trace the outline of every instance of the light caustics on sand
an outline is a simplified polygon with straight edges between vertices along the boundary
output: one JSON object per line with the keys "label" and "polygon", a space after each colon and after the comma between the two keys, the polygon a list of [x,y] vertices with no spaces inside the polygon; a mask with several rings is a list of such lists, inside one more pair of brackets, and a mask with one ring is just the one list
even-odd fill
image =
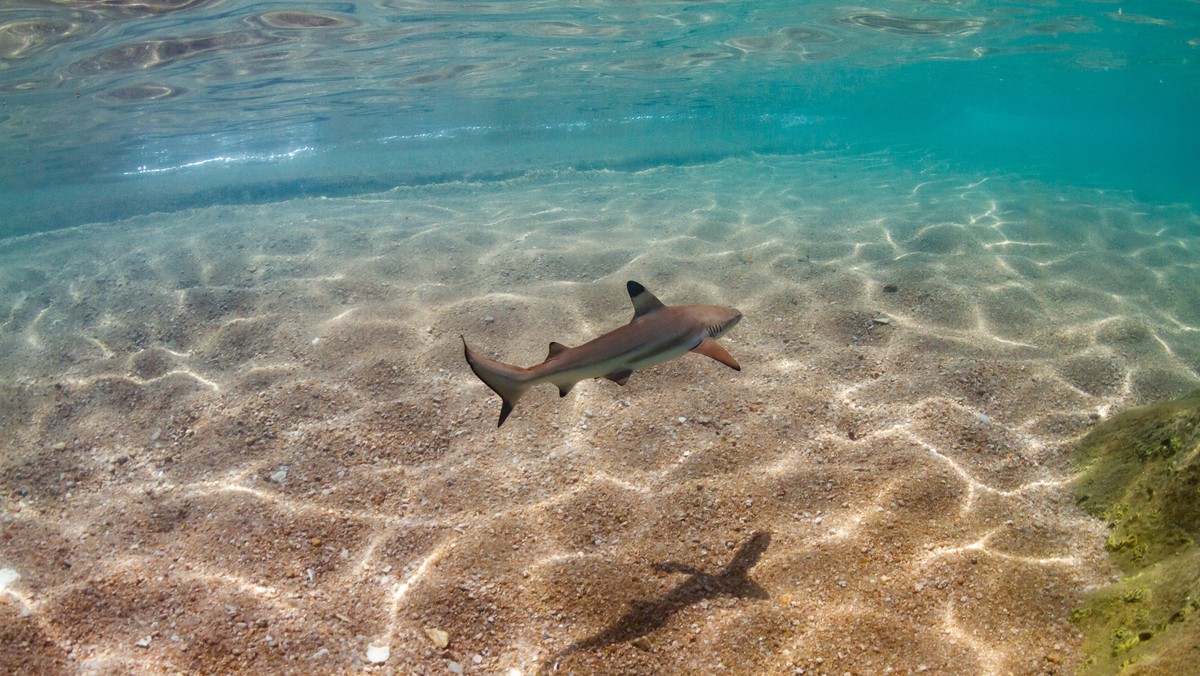
{"label": "light caustics on sand", "polygon": [[[377,513],[370,511],[336,507],[309,501],[292,499],[275,492],[260,490],[244,484],[242,479],[236,478],[219,481],[185,485],[163,484],[164,489],[184,490],[189,495],[202,496],[208,493],[228,492],[245,494],[296,513],[357,522],[375,523],[387,526],[410,528],[415,527],[443,528],[449,526],[451,519],[426,519]],[[253,476],[253,470],[240,473],[243,477]],[[209,485],[208,491],[197,488],[204,484]]]}
{"label": "light caustics on sand", "polygon": [[1053,556],[1047,557],[1025,556],[1004,552],[988,546],[988,541],[1002,529],[994,528],[985,533],[975,541],[964,545],[936,547],[929,551],[924,558],[917,562],[917,566],[927,565],[935,559],[971,552],[976,552],[1008,561],[1026,565],[1041,566],[1057,566],[1082,567],[1086,563],[1081,559],[1074,556]]}
{"label": "light caustics on sand", "polygon": [[941,623],[942,630],[954,641],[964,644],[972,651],[979,663],[979,674],[1003,674],[1002,666],[1005,662],[1005,653],[966,632],[959,624],[954,615],[953,604],[946,604]]}
{"label": "light caustics on sand", "polygon": [[[386,598],[389,605],[388,621],[385,629],[372,640],[367,648],[367,658],[369,662],[382,663],[388,659],[393,641],[402,624],[401,611],[410,590],[428,574],[429,569],[438,562],[453,545],[444,540],[433,551],[421,559],[409,575],[401,580],[391,582],[391,589]],[[418,632],[418,628],[414,627],[410,629],[414,639]],[[389,575],[383,579],[391,579]]]}
{"label": "light caustics on sand", "polygon": [[[368,658],[379,662],[386,661],[391,643],[401,624],[401,610],[410,590],[425,578],[434,564],[455,546],[453,537],[445,538],[417,563],[405,568],[413,572],[398,580],[388,573],[377,573],[367,570],[379,545],[397,531],[417,527],[445,528],[448,522],[440,519],[415,519],[410,517],[382,515],[365,510],[359,511],[295,500],[272,491],[260,490],[246,485],[245,481],[256,474],[248,470],[239,472],[220,480],[182,485],[162,485],[161,490],[182,490],[192,497],[200,497],[209,493],[229,492],[245,494],[274,505],[285,511],[292,511],[327,518],[360,522],[375,522],[381,530],[376,530],[362,550],[356,553],[356,561],[348,574],[352,577],[368,576],[390,584],[392,589],[382,597],[389,605],[389,618],[386,629],[373,640],[368,648]],[[251,583],[238,576],[225,573],[190,573],[184,576],[230,586],[276,603],[282,603],[275,588]]]}
{"label": "light caustics on sand", "polygon": [[[388,624],[371,642],[370,648],[376,657],[387,654],[395,638],[405,624],[402,611],[411,590],[426,580],[437,563],[457,546],[458,537],[481,525],[509,515],[530,510],[528,505],[516,506],[491,514],[474,517],[464,514],[467,520],[459,523],[452,519],[423,519],[404,516],[381,515],[367,510],[357,511],[297,500],[271,490],[262,490],[246,485],[246,481],[258,473],[246,469],[219,480],[180,485],[164,484],[158,488],[163,491],[181,491],[194,498],[213,493],[230,492],[248,495],[283,509],[319,517],[376,524],[376,530],[361,550],[355,553],[353,566],[345,575],[376,580],[387,588],[381,597],[388,607]],[[415,527],[447,529],[451,532],[433,546],[432,550],[420,559],[405,566],[403,575],[399,578],[389,573],[369,570],[379,545],[398,532]],[[237,576],[217,574],[202,574],[209,581],[229,584],[245,592],[269,598],[277,596],[273,588],[249,583]],[[580,556],[590,556],[579,552],[565,555],[549,555],[528,565],[529,571]],[[595,475],[591,481],[603,481],[633,492],[645,493],[646,489],[610,476]],[[537,505],[544,507],[548,504],[565,500],[585,489],[577,486],[547,498]],[[403,630],[413,636],[419,636],[422,628],[412,627]]]}
{"label": "light caustics on sand", "polygon": [[983,309],[980,305],[976,304],[973,307],[975,322],[973,331],[976,335],[980,335],[1009,347],[1020,348],[1025,348],[1031,350],[1040,350],[1041,346],[1005,338],[998,335],[993,331]]}
{"label": "light caustics on sand", "polygon": [[[937,223],[960,251],[892,259],[913,250],[922,214],[900,213],[894,227],[873,208],[816,208],[782,217],[775,204],[745,207],[745,221],[706,239],[696,224],[743,208],[722,203],[724,182],[661,214],[662,227],[612,255],[620,274],[676,274],[675,286],[727,283],[752,305],[755,324],[740,343],[758,365],[721,392],[718,378],[682,376],[677,400],[660,389],[622,400],[609,383],[582,385],[562,411],[542,410],[526,427],[495,435],[485,433],[468,372],[453,367],[444,337],[481,322],[485,303],[539,305],[533,324],[551,340],[558,307],[544,304],[559,291],[587,297],[580,284],[616,273],[581,264],[589,211],[602,212],[595,241],[639,217],[619,213],[625,202],[588,193],[556,176],[574,192],[557,195],[538,183],[527,215],[511,193],[474,186],[460,199],[451,188],[269,207],[313,245],[296,277],[281,268],[226,288],[223,274],[273,257],[247,222],[245,234],[224,223],[232,214],[197,211],[182,221],[189,234],[161,245],[197,249],[178,295],[145,294],[185,338],[146,335],[144,352],[129,344],[124,315],[140,292],[181,282],[159,266],[109,298],[50,276],[52,310],[30,295],[3,326],[7,341],[58,374],[57,347],[69,344],[78,360],[65,383],[103,389],[107,372],[170,398],[181,391],[178,408],[135,410],[128,423],[102,404],[75,412],[98,431],[121,430],[135,440],[81,441],[54,457],[85,456],[91,472],[67,502],[128,506],[137,529],[150,511],[186,504],[177,532],[137,535],[156,548],[180,547],[176,570],[143,549],[111,556],[111,567],[75,565],[64,586],[142,569],[262,610],[275,630],[335,636],[353,621],[310,612],[318,603],[351,616],[363,639],[321,648],[311,670],[364,657],[363,648],[389,649],[385,669],[445,670],[420,623],[456,606],[456,586],[478,574],[494,576],[499,597],[530,612],[496,615],[495,635],[472,641],[476,617],[445,617],[457,650],[481,650],[489,673],[533,666],[570,638],[549,626],[570,622],[575,635],[603,628],[604,618],[553,592],[578,579],[601,599],[610,574],[643,576],[647,558],[667,550],[689,559],[692,534],[703,549],[740,525],[779,527],[779,546],[764,558],[769,603],[696,609],[650,637],[658,652],[696,627],[697,644],[735,651],[739,627],[795,618],[794,635],[775,637],[792,655],[764,655],[763,671],[831,654],[827,637],[862,640],[862,626],[906,632],[915,617],[929,625],[912,652],[940,651],[956,669],[992,673],[1023,667],[1030,629],[1007,644],[976,620],[1014,597],[1036,594],[1026,578],[1072,580],[1089,575],[1088,533],[1075,532],[1060,453],[1096,409],[1103,414],[1147,393],[1141,375],[1154,368],[1193,378],[1189,305],[1157,306],[1147,291],[1112,284],[1080,299],[1070,294],[1104,271],[1030,268],[1064,250],[1022,223],[997,227],[1002,207],[920,189]],[[915,575],[948,572],[977,557],[996,576],[976,575],[979,603],[925,593],[907,618],[880,598],[902,588],[865,586],[885,568],[901,585]],[[106,626],[83,653],[124,671],[145,663],[166,671],[204,654],[198,645],[179,658],[164,638],[146,650]],[[279,562],[238,561],[245,541],[270,553],[272,544],[332,560],[328,568],[277,578]],[[176,448],[149,451],[137,424],[168,429],[167,414],[197,431]],[[892,326],[847,350],[846,328],[882,307]],[[274,423],[270,442],[244,447],[228,430],[258,414]],[[346,537],[286,542],[278,523],[331,524]],[[56,538],[91,556],[98,523],[81,514],[81,528],[60,528]],[[845,591],[803,588],[811,561],[847,584]],[[640,517],[576,538],[579,518],[605,518],[610,502],[616,515]],[[956,381],[978,365],[1002,383],[979,396]],[[732,426],[700,425],[697,410],[711,402],[726,408]],[[690,506],[700,484],[721,501],[711,520]],[[1148,329],[1119,344],[1108,336],[1126,328],[1100,315],[1119,315]],[[48,500],[26,506],[21,516],[51,523],[58,503]],[[57,597],[28,592],[63,635]],[[411,367],[396,390],[377,386],[399,358]],[[239,334],[247,337],[244,354],[208,359]],[[233,291],[248,299],[225,309],[205,305]],[[516,271],[535,256],[567,267]],[[623,197],[622,174],[594,181]],[[860,354],[878,377],[842,367]],[[848,234],[831,238],[822,218],[846,224]],[[227,260],[219,252],[235,236],[247,243]],[[1090,364],[1104,365],[1102,388],[1092,387]],[[1009,604],[1013,621],[1043,617]],[[755,412],[737,408],[759,398],[772,401]],[[580,334],[609,327],[578,320]],[[98,304],[87,316],[72,309],[83,301]],[[304,355],[306,341],[319,335],[321,348]],[[323,232],[321,227],[346,219],[345,231]],[[477,563],[499,547],[505,561]],[[292,479],[265,478],[286,464]],[[1008,324],[1010,304],[1029,306]],[[185,461],[154,466],[167,453]],[[650,172],[636,182],[656,188]]]}
{"label": "light caustics on sand", "polygon": [[123,381],[142,387],[154,384],[174,376],[183,376],[196,381],[214,392],[220,392],[222,388],[217,382],[210,380],[191,370],[182,368],[178,368],[150,378],[143,378],[132,375],[104,374],[85,378],[66,378],[66,382],[73,386],[82,388],[89,387],[99,382],[112,381]]}
{"label": "light caustics on sand", "polygon": [[1070,483],[1071,478],[1037,480],[1023,484],[1013,489],[1006,490],[993,487],[978,479],[952,458],[933,445],[920,438],[916,433],[906,427],[898,425],[879,434],[897,434],[907,439],[948,465],[967,485],[968,494],[961,509],[966,511],[971,509],[979,491],[1006,497],[1018,496],[1038,489],[1059,487]]}
{"label": "light caustics on sand", "polygon": [[[994,528],[986,532],[976,541],[962,545],[952,546],[940,546],[932,549],[921,559],[913,563],[916,568],[927,566],[940,559],[968,553],[991,557],[1025,566],[1061,568],[1087,569],[1087,564],[1083,559],[1073,556],[1059,556],[1043,557],[1018,555],[1004,552],[989,546],[988,541],[1001,530]],[[952,598],[944,602],[940,627],[952,642],[961,643],[968,647],[979,662],[979,673],[998,674],[1004,671],[1003,667],[1008,660],[1003,640],[992,644],[979,637],[977,632],[967,632],[955,616],[955,602]]]}

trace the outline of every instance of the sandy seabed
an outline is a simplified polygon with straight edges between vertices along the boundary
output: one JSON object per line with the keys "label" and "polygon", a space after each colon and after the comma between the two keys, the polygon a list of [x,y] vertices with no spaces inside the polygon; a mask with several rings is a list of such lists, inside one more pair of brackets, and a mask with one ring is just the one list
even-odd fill
{"label": "sandy seabed", "polygon": [[[1014,177],[953,177],[898,168],[885,157],[749,158],[699,167],[535,175],[511,182],[418,187],[373,196],[196,209],[0,242],[0,570],[0,671],[7,673],[708,673],[1072,673],[1083,660],[1069,615],[1084,593],[1114,576],[1103,547],[1104,528],[1073,504],[1071,444],[1111,412],[1200,386],[1200,221],[1189,208],[1141,204],[1127,196],[1051,188]],[[575,345],[629,321],[625,280],[638,280],[665,302],[735,305],[746,317],[721,343],[743,364],[741,373],[694,354],[635,374],[627,386],[588,380],[561,400],[551,386],[533,389],[498,431],[499,399],[466,368],[459,333],[480,353],[525,366],[543,360],[549,340]]]}

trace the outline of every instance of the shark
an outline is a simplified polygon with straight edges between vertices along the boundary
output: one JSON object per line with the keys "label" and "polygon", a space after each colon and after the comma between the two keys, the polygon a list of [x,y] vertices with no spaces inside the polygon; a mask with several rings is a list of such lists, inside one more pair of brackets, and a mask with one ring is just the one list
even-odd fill
{"label": "shark", "polygon": [[568,347],[556,342],[550,342],[548,356],[543,362],[526,368],[508,364],[482,356],[471,350],[461,334],[466,361],[476,376],[503,399],[497,427],[502,426],[523,394],[533,386],[549,382],[558,387],[560,397],[566,396],[577,383],[583,380],[602,377],[624,386],[634,372],[691,352],[709,357],[735,370],[741,371],[740,365],[716,340],[725,334],[741,320],[742,313],[731,307],[712,305],[665,305],[641,284],[631,280],[626,285],[635,312],[629,323],[576,347]]}

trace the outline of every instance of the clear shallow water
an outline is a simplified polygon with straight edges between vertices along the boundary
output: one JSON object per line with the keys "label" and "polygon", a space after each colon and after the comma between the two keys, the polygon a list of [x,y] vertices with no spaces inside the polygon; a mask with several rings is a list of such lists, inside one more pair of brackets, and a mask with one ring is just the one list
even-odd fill
{"label": "clear shallow water", "polygon": [[1196,4],[897,2],[879,8],[819,3],[434,2],[310,3],[162,0],[158,2],[13,2],[0,11],[0,146],[7,235],[141,213],[222,202],[266,201],[303,194],[346,194],[462,177],[505,178],[544,168],[630,168],[711,161],[752,153],[899,151],[958,170],[1016,172],[1053,183],[1135,191],[1154,201],[1191,201],[1200,179],[1200,140],[1194,120],[1200,119],[1200,11]]}
{"label": "clear shallow water", "polygon": [[[1071,447],[1097,420],[1135,404],[1178,395],[1200,386],[1200,218],[1196,217],[1196,5],[896,3],[870,8],[822,4],[260,4],[226,1],[154,9],[144,2],[4,4],[0,17],[3,235],[92,224],[0,242],[0,421],[0,512],[0,672],[356,673],[372,658],[401,673],[442,673],[455,661],[472,673],[710,673],[879,672],[1070,673],[1087,660],[1071,614],[1087,591],[1111,579],[1104,525],[1077,508]],[[460,334],[482,353],[525,365],[542,359],[549,340],[578,344],[629,319],[624,280],[640,279],[665,301],[733,304],[746,316],[724,341],[743,371],[689,356],[637,374],[624,389],[604,380],[530,393],[499,432],[496,399],[464,364]],[[430,628],[448,632],[449,651],[430,643]]]}
{"label": "clear shallow water", "polygon": [[[197,208],[3,241],[0,251],[0,419],[12,421],[0,441],[0,626],[12,627],[0,655],[2,673],[361,673],[363,661],[390,647],[384,668],[405,673],[506,673],[699,673],[766,674],[838,672],[1071,673],[1086,659],[1070,616],[1087,590],[1110,579],[1103,524],[1076,507],[1070,448],[1098,416],[1200,387],[1200,230],[1193,210],[1007,176],[959,176],[883,152],[867,155],[760,156],[637,171],[550,171],[503,181],[428,184],[372,195]],[[548,340],[577,344],[628,320],[625,279],[645,280],[664,301],[734,304],[746,317],[723,342],[744,367],[740,373],[693,355],[639,373],[623,388],[605,380],[583,382],[563,399],[549,386],[531,391],[497,432],[497,399],[464,365],[460,334],[476,349],[522,365],[542,360]],[[436,651],[425,630],[446,630],[451,647]]]}

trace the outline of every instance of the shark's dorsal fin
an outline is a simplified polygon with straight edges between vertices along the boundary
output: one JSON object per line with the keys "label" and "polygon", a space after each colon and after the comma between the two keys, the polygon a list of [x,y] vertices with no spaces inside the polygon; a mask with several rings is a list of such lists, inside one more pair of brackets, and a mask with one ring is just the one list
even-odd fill
{"label": "shark's dorsal fin", "polygon": [[635,311],[633,319],[635,320],[646,314],[665,307],[663,303],[638,282],[631,280],[627,282],[627,289],[634,307]]}
{"label": "shark's dorsal fin", "polygon": [[549,361],[565,350],[570,349],[566,346],[556,342],[551,342],[549,345],[548,355],[545,361]]}

